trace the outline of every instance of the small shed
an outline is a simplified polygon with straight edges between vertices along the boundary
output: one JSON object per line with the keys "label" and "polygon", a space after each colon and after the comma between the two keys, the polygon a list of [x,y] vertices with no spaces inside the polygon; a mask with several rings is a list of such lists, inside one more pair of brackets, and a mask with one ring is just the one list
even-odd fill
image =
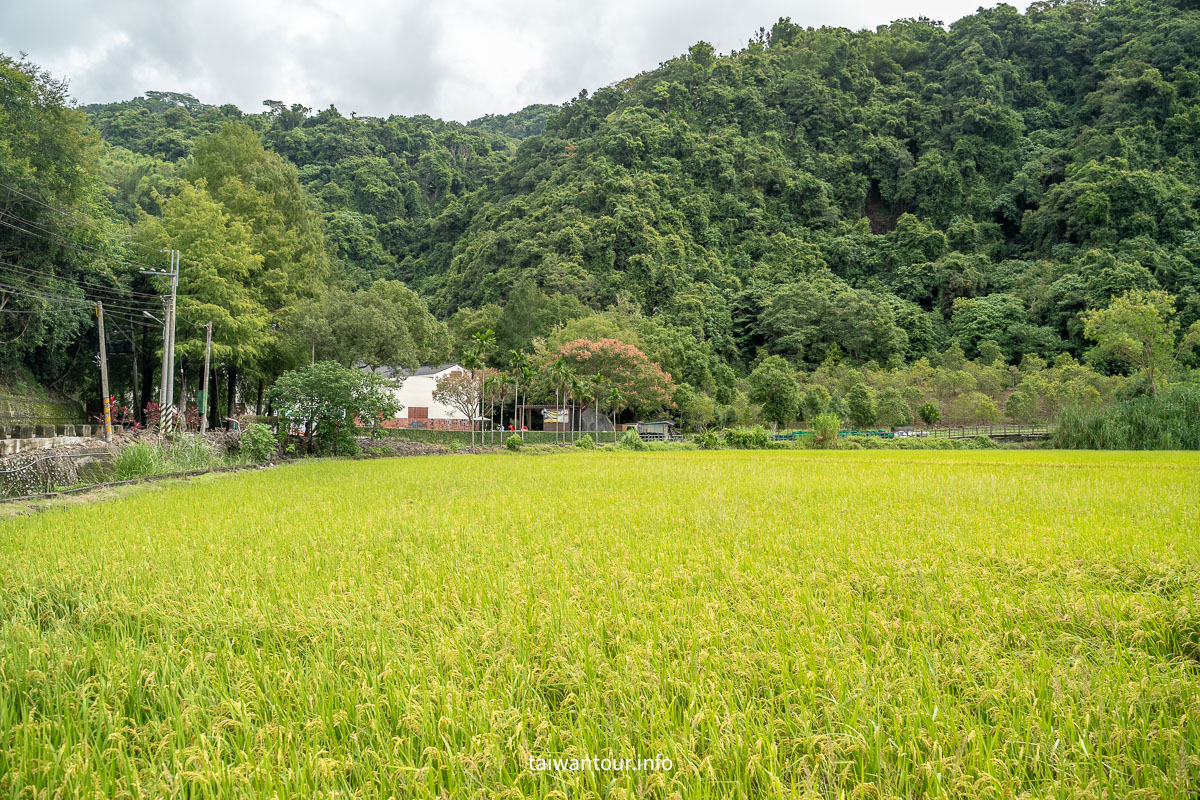
{"label": "small shed", "polygon": [[660,420],[645,422],[639,421],[636,425],[636,430],[642,439],[648,441],[675,441],[683,438],[676,428],[675,423],[669,420]]}

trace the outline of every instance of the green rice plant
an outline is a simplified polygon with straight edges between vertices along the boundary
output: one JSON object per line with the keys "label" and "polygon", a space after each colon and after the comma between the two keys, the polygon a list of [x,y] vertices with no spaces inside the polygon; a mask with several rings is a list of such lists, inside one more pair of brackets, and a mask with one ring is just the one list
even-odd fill
{"label": "green rice plant", "polygon": [[[1200,780],[1200,503],[1200,454],[1187,452],[804,450],[586,453],[562,448],[541,458],[467,457],[298,461],[279,467],[138,488],[108,501],[65,505],[0,520],[0,793],[4,797],[518,797],[784,798],[1193,797]],[[650,759],[647,769],[540,769],[539,758]]]}

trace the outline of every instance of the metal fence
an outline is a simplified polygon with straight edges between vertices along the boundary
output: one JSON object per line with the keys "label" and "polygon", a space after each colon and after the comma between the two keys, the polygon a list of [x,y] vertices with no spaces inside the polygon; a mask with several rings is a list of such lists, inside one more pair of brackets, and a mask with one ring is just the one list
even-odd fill
{"label": "metal fence", "polygon": [[[1026,436],[1043,436],[1049,434],[1049,426],[1045,424],[1032,424],[1028,425],[1005,425],[971,426],[893,431],[884,429],[865,430],[845,429],[839,431],[839,438],[851,437],[904,438],[926,438],[959,439],[983,436],[995,438]],[[775,441],[797,441],[813,435],[813,431],[801,430],[782,434],[776,434],[771,438]]]}

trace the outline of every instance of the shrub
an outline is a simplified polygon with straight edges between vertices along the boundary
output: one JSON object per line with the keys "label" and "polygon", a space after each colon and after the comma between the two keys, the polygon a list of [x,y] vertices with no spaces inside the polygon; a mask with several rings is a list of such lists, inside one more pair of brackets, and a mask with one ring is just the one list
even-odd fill
{"label": "shrub", "polygon": [[631,428],[626,431],[621,440],[619,446],[622,449],[638,451],[642,451],[646,449],[646,444],[641,438],[637,430]]}
{"label": "shrub", "polygon": [[585,434],[577,439],[574,444],[575,447],[585,450],[591,450],[595,448],[595,443],[592,437],[588,434]]}
{"label": "shrub", "polygon": [[197,435],[182,435],[173,441],[138,441],[117,451],[110,468],[113,480],[124,480],[154,475],[205,469],[226,465],[227,461],[209,444]]}
{"label": "shrub", "polygon": [[869,449],[876,450],[885,449],[908,450],[971,450],[996,449],[1000,446],[990,437],[983,436],[961,439],[926,438],[904,437],[890,439],[874,436],[849,436],[839,441],[839,445],[846,449]]}
{"label": "shrub", "polygon": [[1051,445],[1058,448],[1138,450],[1159,449],[1200,449],[1200,385],[1181,384],[1164,388],[1158,395],[1147,394],[1121,399],[1108,406],[1086,408],[1075,405],[1064,409],[1050,438]]}
{"label": "shrub", "polygon": [[267,395],[279,411],[281,422],[285,429],[295,428],[304,432],[310,448],[315,446],[321,454],[358,455],[361,451],[354,437],[354,425],[365,426],[374,433],[383,420],[391,418],[399,408],[388,381],[378,374],[344,366],[332,361],[322,361],[281,375]]}
{"label": "shrub", "polygon": [[226,462],[215,449],[199,435],[193,434],[178,435],[166,448],[166,461],[171,471],[189,471],[209,468],[222,465]]}
{"label": "shrub", "polygon": [[711,450],[720,448],[721,444],[720,438],[715,431],[707,430],[697,435],[694,440],[698,447],[703,450]]}
{"label": "shrub", "polygon": [[813,440],[814,446],[820,448],[831,448],[837,446],[838,436],[841,425],[841,419],[835,414],[827,412],[816,416],[812,421],[811,425],[814,433]]}
{"label": "shrub", "polygon": [[771,442],[768,434],[762,426],[756,426],[752,428],[743,427],[726,429],[722,433],[723,439],[728,446],[737,449],[767,449]]}
{"label": "shrub", "polygon": [[259,463],[270,461],[275,456],[277,449],[277,443],[273,431],[267,424],[253,423],[246,427],[242,433],[240,445],[240,452],[250,460]]}
{"label": "shrub", "polygon": [[511,452],[518,452],[522,449],[523,441],[519,435],[513,434],[506,439],[504,445],[507,450]]}
{"label": "shrub", "polygon": [[111,476],[113,480],[121,481],[160,473],[164,471],[161,467],[160,449],[157,443],[146,441],[138,441],[118,450],[111,463]]}

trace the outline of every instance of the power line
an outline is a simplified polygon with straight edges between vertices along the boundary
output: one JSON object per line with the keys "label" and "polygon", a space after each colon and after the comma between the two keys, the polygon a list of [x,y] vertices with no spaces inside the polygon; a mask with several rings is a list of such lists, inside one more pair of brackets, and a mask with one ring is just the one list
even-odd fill
{"label": "power line", "polygon": [[[83,305],[64,308],[18,309],[0,309],[0,314],[19,315],[37,315],[70,314],[90,316],[88,309]],[[161,330],[161,326],[126,313],[110,313],[106,311],[107,315],[135,327],[157,331]]]}
{"label": "power line", "polygon": [[9,184],[0,182],[0,186],[7,190],[12,195],[16,195],[44,207],[45,208],[81,222],[82,223],[99,230],[94,220],[61,207],[55,206],[20,190]]}
{"label": "power line", "polygon": [[36,277],[57,280],[69,281],[93,287],[94,292],[109,294],[115,299],[121,300],[142,297],[149,299],[161,299],[163,295],[121,289],[119,285],[98,284],[93,280],[89,280],[90,275],[61,275],[11,263],[0,259],[0,265],[11,269],[23,274],[28,277]]}
{"label": "power line", "polygon": [[[49,301],[71,303],[90,306],[94,303],[95,299],[73,297],[54,294],[44,291],[37,291],[40,287],[20,287],[0,281],[0,290],[6,290],[15,294]],[[119,304],[113,304],[114,309],[130,313],[139,314],[150,309],[143,307],[138,307]]]}
{"label": "power line", "polygon": [[[89,249],[90,246],[64,235],[46,224],[24,218],[6,209],[0,210],[1,214],[20,223],[36,228],[45,234],[61,240],[69,241],[84,249]],[[93,230],[108,237],[109,232],[98,227],[94,221],[81,217],[77,217],[80,221],[84,222]],[[136,262],[128,262],[140,266],[147,266]],[[49,208],[64,213],[59,209]]]}
{"label": "power line", "polygon": [[114,299],[128,299],[145,298],[149,300],[161,299],[162,295],[131,290],[124,290],[120,284],[104,284],[98,283],[88,274],[77,275],[61,274],[34,269],[10,263],[0,259],[0,265],[28,277],[72,282],[90,288],[99,293],[112,295]]}
{"label": "power line", "polygon": [[[116,288],[108,287],[94,287],[87,285],[71,276],[61,276],[34,270],[0,259],[0,266],[14,270],[22,277],[31,278],[39,278],[51,281],[59,281],[66,284],[78,286],[84,292],[91,292],[99,296],[91,299],[99,299],[104,300],[106,295],[115,303],[138,307],[157,308],[164,299],[162,295],[137,292],[137,297],[126,297],[125,293]],[[53,291],[55,287],[35,287],[33,289],[49,289]],[[139,300],[143,296],[145,301]]]}
{"label": "power line", "polygon": [[[0,289],[16,295],[30,297],[55,302],[62,302],[83,305],[90,305],[96,302],[96,298],[82,297],[75,297],[68,295],[55,293],[54,287],[25,287],[17,286],[0,281]],[[131,313],[140,314],[144,311],[150,311],[150,308],[113,303],[112,309]]]}
{"label": "power line", "polygon": [[6,308],[0,309],[0,313],[19,315],[20,314],[35,314],[72,313],[87,313],[82,307],[80,308],[56,308],[34,309],[8,309]]}
{"label": "power line", "polygon": [[[0,224],[11,229],[58,245],[71,250],[92,256],[96,258],[120,263],[135,269],[158,269],[149,265],[139,262],[127,260],[110,254],[97,251],[75,240],[68,239],[60,234],[30,231],[4,219],[0,219]],[[38,225],[8,212],[0,211],[0,216],[5,216],[32,227],[39,227]]]}

